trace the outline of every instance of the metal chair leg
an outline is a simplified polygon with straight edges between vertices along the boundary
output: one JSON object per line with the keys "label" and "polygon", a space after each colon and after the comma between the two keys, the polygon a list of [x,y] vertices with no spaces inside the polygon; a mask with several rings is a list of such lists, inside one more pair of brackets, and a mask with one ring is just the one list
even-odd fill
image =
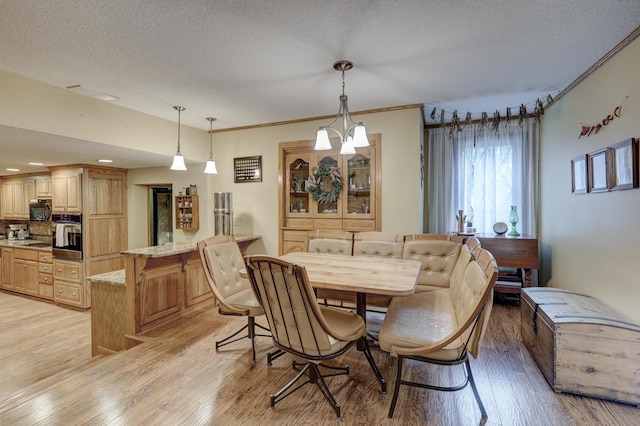
{"label": "metal chair leg", "polygon": [[394,392],[391,403],[388,415],[388,418],[392,418],[393,416],[397,400],[402,379],[402,372],[404,357],[398,355],[397,366],[397,371],[396,380],[394,388]]}
{"label": "metal chair leg", "polygon": [[473,376],[468,357],[464,364],[467,371],[468,380],[474,394],[476,400],[480,409],[482,415],[482,419],[488,419],[488,415],[480,398]]}

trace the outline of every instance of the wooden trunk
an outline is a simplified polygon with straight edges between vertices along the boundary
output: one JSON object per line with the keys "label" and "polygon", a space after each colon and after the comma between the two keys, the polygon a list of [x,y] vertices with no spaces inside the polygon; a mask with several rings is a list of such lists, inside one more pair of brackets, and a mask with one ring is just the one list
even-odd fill
{"label": "wooden trunk", "polygon": [[591,297],[566,290],[550,288],[527,288],[522,291],[521,316],[521,335],[524,344],[528,349],[552,388],[557,391],[579,394],[638,405],[640,401],[640,326],[634,324]]}

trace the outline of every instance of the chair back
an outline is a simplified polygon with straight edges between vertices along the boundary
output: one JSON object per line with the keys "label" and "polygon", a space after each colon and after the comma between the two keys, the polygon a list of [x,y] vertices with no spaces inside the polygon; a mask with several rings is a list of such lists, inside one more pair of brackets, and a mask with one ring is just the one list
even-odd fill
{"label": "chair back", "polygon": [[313,253],[324,253],[351,256],[353,249],[353,234],[350,232],[334,230],[316,230],[310,232],[308,236],[308,246],[307,251]]}
{"label": "chair back", "polygon": [[353,256],[381,257],[402,259],[403,250],[403,236],[394,233],[384,232],[359,232],[354,234],[353,251]]}
{"label": "chair back", "polygon": [[215,236],[199,241],[197,244],[205,275],[215,297],[219,310],[223,313],[231,314],[235,313],[242,314],[246,314],[246,312],[232,306],[227,300],[231,298],[238,293],[245,292],[251,288],[248,279],[241,277],[240,272],[245,266],[239,247],[232,236]]}
{"label": "chair back", "polygon": [[467,351],[477,358],[492,308],[493,296],[493,287],[498,275],[498,269],[494,257],[487,251],[482,248],[479,256],[480,260],[473,261],[468,264],[461,281],[453,281],[450,289],[457,320],[460,325],[469,322],[470,325],[461,336],[462,341],[467,341]]}
{"label": "chair back", "polygon": [[417,260],[421,262],[421,266],[417,281],[417,285],[426,285],[442,287],[448,287],[455,266],[461,249],[462,244],[444,239],[422,239],[405,241],[402,259],[411,260]]}
{"label": "chair back", "polygon": [[246,256],[246,267],[254,293],[264,310],[271,330],[274,342],[278,347],[303,357],[312,359],[319,358],[335,353],[336,339],[330,335],[328,326],[316,301],[315,295],[309,281],[305,268],[270,256]]}
{"label": "chair back", "polygon": [[470,248],[473,255],[475,259],[477,259],[481,249],[481,245],[479,240],[477,237],[473,236],[469,236],[466,240],[465,244]]}
{"label": "chair back", "polygon": [[427,240],[441,240],[446,241],[450,240],[450,236],[446,234],[426,233],[422,233],[420,234],[408,234],[404,236],[404,241]]}

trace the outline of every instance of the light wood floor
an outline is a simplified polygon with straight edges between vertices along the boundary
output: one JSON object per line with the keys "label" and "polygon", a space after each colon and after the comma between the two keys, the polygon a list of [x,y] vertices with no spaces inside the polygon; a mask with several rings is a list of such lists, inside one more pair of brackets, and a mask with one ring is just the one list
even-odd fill
{"label": "light wood floor", "polygon": [[[0,425],[119,425],[123,424],[202,425],[306,425],[337,424],[333,412],[316,389],[309,386],[279,403],[274,411],[269,409],[269,396],[294,377],[288,355],[278,358],[271,367],[266,365],[266,353],[273,349],[268,338],[258,339],[258,363],[252,364],[248,339],[235,343],[216,352],[214,342],[244,324],[244,319],[219,316],[208,301],[178,321],[149,333],[147,342],[128,351],[101,358],[90,359],[90,314],[0,292]],[[640,425],[640,408],[601,400],[553,392],[521,343],[519,333],[519,307],[495,305],[480,357],[472,365],[481,396],[489,414],[487,425]],[[351,376],[330,378],[329,385],[343,410],[342,425],[419,425],[474,425],[480,423],[480,414],[469,387],[454,394],[402,387],[394,420],[386,418],[391,397],[382,395],[362,354],[353,349],[337,360],[351,366]],[[375,348],[374,355],[392,390],[396,360]],[[423,365],[410,363],[412,378],[429,376],[448,381],[451,375]]]}

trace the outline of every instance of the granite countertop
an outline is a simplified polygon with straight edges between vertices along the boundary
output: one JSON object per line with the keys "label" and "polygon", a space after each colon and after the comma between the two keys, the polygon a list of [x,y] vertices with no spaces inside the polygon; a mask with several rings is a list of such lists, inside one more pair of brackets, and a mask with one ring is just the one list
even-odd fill
{"label": "granite countertop", "polygon": [[90,281],[122,286],[126,287],[125,270],[121,269],[122,270],[118,270],[100,274],[87,277],[86,276],[86,280]]}
{"label": "granite countertop", "polygon": [[[133,249],[122,251],[121,254],[128,255],[146,256],[152,258],[162,257],[181,254],[191,252],[197,250],[197,242],[184,242],[182,243],[177,243]],[[234,236],[236,242],[241,242],[255,240],[262,238],[258,235],[240,234]]]}
{"label": "granite countertop", "polygon": [[35,249],[43,251],[51,251],[52,247],[51,243],[46,241],[31,239],[20,240],[0,239],[0,247],[15,248],[20,248]]}

